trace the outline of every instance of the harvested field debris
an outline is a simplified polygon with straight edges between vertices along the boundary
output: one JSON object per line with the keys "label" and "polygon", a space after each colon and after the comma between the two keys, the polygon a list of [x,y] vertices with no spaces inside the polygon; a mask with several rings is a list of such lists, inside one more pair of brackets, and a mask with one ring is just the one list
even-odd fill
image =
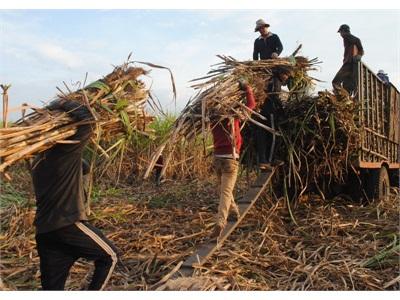
{"label": "harvested field debris", "polygon": [[[107,289],[116,290],[263,290],[395,290],[400,288],[398,280],[400,266],[398,245],[399,237],[399,202],[392,198],[390,202],[379,202],[363,207],[339,198],[324,202],[318,195],[313,195],[306,201],[291,209],[299,225],[293,225],[283,198],[274,199],[269,192],[249,214],[220,250],[201,268],[193,279],[165,280],[199,243],[208,239],[213,225],[213,216],[217,208],[217,195],[213,183],[192,181],[186,183],[178,182],[159,187],[146,184],[136,188],[122,187],[96,199],[93,204],[92,223],[106,234],[122,252],[123,267],[116,268]],[[40,289],[38,258],[36,251],[32,224],[34,209],[30,207],[18,207],[12,205],[1,210],[1,277],[5,288],[15,290]],[[76,290],[84,286],[90,264],[80,260],[72,269],[66,288]],[[241,179],[237,192],[238,197],[246,188],[246,182]]]}

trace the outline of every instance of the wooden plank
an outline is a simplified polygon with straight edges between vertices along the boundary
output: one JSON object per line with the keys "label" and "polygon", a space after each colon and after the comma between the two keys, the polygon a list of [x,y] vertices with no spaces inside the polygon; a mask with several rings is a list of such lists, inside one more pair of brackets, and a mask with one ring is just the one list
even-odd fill
{"label": "wooden plank", "polygon": [[172,278],[175,279],[179,277],[189,277],[193,275],[193,271],[194,271],[193,267],[191,266],[182,265],[178,272],[173,275]]}
{"label": "wooden plank", "polygon": [[261,173],[255,182],[263,182],[260,187],[258,184],[251,187],[247,192],[244,197],[237,201],[240,213],[240,218],[235,222],[228,222],[222,233],[217,241],[211,241],[200,245],[191,256],[184,261],[181,268],[179,271],[180,275],[189,276],[193,273],[194,269],[193,268],[197,266],[200,266],[205,263],[210,256],[217,250],[221,247],[224,242],[241,222],[253,206],[259,197],[269,184],[275,172],[276,168],[275,168],[270,172]]}

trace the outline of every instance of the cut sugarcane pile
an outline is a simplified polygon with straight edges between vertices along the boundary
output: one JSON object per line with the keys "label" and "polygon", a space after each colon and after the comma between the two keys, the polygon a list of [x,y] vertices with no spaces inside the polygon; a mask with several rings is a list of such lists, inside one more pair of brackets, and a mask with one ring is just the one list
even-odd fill
{"label": "cut sugarcane pile", "polygon": [[183,110],[177,119],[170,133],[165,141],[155,152],[145,176],[147,178],[159,157],[163,152],[165,148],[167,153],[162,172],[164,174],[175,149],[182,141],[195,141],[198,136],[205,138],[210,129],[228,118],[236,118],[246,122],[250,122],[267,130],[272,130],[254,119],[260,115],[250,110],[243,103],[244,93],[239,89],[238,79],[245,79],[253,89],[257,103],[261,103],[265,98],[264,88],[274,72],[283,69],[290,70],[294,75],[290,85],[290,91],[297,95],[303,93],[313,85],[314,79],[307,75],[308,71],[314,69],[316,64],[320,62],[316,59],[309,60],[301,56],[288,58],[256,61],[238,61],[231,57],[223,56],[217,56],[223,60],[216,69],[211,70],[207,76],[192,81],[207,80],[203,83],[195,83],[192,87],[199,91]]}
{"label": "cut sugarcane pile", "polygon": [[324,198],[326,194],[330,192],[333,185],[349,183],[349,176],[357,161],[359,147],[360,129],[357,125],[358,105],[346,93],[336,95],[324,90],[315,96],[305,96],[300,99],[291,98],[284,104],[285,118],[281,124],[281,130],[283,142],[277,152],[278,158],[285,162],[286,184],[296,190],[295,195],[299,196],[310,189],[319,193]]}

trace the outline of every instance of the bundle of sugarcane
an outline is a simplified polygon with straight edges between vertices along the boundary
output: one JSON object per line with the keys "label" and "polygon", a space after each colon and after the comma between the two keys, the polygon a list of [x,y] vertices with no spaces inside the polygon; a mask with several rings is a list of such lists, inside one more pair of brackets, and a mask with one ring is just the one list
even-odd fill
{"label": "bundle of sugarcane", "polygon": [[207,76],[192,80],[193,81],[206,80],[205,82],[194,84],[193,88],[199,91],[183,110],[178,118],[165,142],[155,151],[145,176],[147,178],[159,157],[168,145],[168,153],[161,173],[164,174],[171,158],[175,147],[183,140],[193,141],[201,134],[205,140],[206,134],[212,128],[227,119],[233,118],[242,120],[243,122],[250,122],[267,130],[273,132],[272,129],[254,119],[255,115],[263,119],[257,112],[249,109],[242,102],[244,96],[237,81],[244,79],[252,87],[257,103],[262,103],[266,97],[265,87],[275,71],[286,69],[295,75],[289,86],[291,93],[304,93],[313,83],[314,79],[306,73],[311,70],[319,63],[317,59],[309,60],[302,56],[256,61],[238,61],[231,57],[218,55],[222,62],[216,65],[217,67],[209,72]]}
{"label": "bundle of sugarcane", "polygon": [[[96,123],[97,139],[92,139],[97,142],[112,139],[119,135],[131,135],[133,131],[146,134],[146,125],[154,118],[146,113],[145,106],[149,98],[149,92],[142,81],[137,78],[149,72],[142,68],[133,66],[130,61],[120,66],[115,67],[113,71],[102,79],[96,81],[74,92],[70,90],[66,93],[58,89],[61,93],[57,95],[56,101],[74,101],[86,106],[92,114]],[[15,127],[0,129],[0,157],[1,161],[0,172],[4,172],[5,168],[22,159],[27,158],[50,148],[56,143],[70,143],[75,141],[66,140],[76,132],[76,127],[81,124],[72,120],[67,113],[57,110],[50,110],[45,106],[44,108],[32,108],[33,112],[17,122]],[[160,66],[144,63],[157,68],[165,68]],[[101,149],[98,143],[96,146]]]}
{"label": "bundle of sugarcane", "polygon": [[286,185],[293,188],[297,197],[311,188],[320,193],[322,197],[336,184],[342,184],[349,180],[349,175],[354,167],[354,163],[358,153],[358,144],[360,136],[360,131],[357,125],[358,106],[343,89],[343,95],[336,95],[326,91],[319,92],[317,96],[309,96],[294,100],[290,99],[285,105],[286,119],[281,126],[282,137],[284,142],[276,153],[286,164],[287,180]]}

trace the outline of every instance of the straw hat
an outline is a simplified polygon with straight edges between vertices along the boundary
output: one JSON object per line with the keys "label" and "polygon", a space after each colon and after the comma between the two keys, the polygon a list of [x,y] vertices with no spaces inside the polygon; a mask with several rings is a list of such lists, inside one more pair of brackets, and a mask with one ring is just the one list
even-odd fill
{"label": "straw hat", "polygon": [[262,19],[260,19],[256,21],[256,26],[254,31],[257,32],[260,28],[265,26],[267,27],[271,26]]}

